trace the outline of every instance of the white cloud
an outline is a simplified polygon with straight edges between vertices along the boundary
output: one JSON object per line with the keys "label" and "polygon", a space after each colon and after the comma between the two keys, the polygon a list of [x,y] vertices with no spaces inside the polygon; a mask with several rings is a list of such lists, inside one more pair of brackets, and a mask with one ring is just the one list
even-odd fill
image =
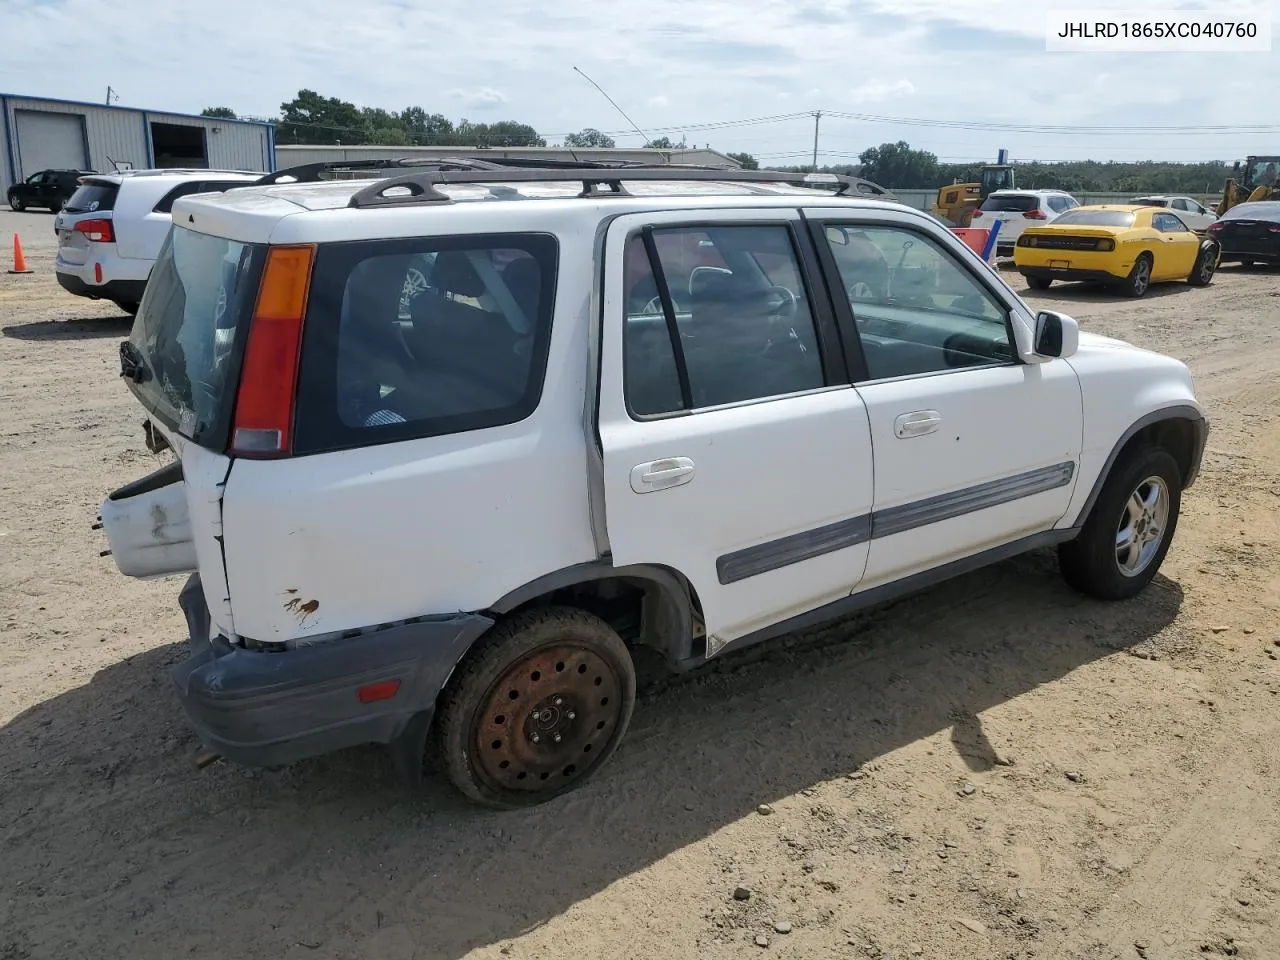
{"label": "white cloud", "polygon": [[[471,0],[411,4],[404,0],[367,0],[356,17],[348,0],[307,0],[305,11],[247,0],[0,0],[0,23],[21,25],[22,43],[7,46],[0,60],[0,91],[98,102],[106,86],[93,58],[66,58],[65,37],[93,36],[98,47],[112,51],[111,83],[125,105],[192,113],[221,104],[248,115],[270,116],[304,87],[362,105],[398,110],[412,104],[459,119],[515,119],[531,123],[553,142],[564,133],[590,126],[613,133],[621,146],[641,140],[602,96],[570,68],[579,65],[646,128],[667,127],[723,149],[782,155],[812,147],[812,110],[859,112],[993,123],[1148,125],[1257,124],[1255,100],[1231,88],[1247,73],[1251,90],[1280,89],[1280,57],[1263,54],[1046,54],[1043,5],[1017,0],[816,0],[755,5],[746,17],[740,0],[616,0],[604,31],[593,0],[496,0],[481,9]],[[1051,133],[1011,133],[853,121],[823,114],[822,146],[832,157],[898,138],[947,156],[991,156],[1004,145],[1017,157],[1231,159],[1266,148],[1257,134],[1159,134],[1085,137]],[[787,120],[698,131],[699,124],[782,114]],[[1127,8],[1157,9],[1169,0],[1127,0]]]}
{"label": "white cloud", "polygon": [[855,104],[878,103],[888,100],[913,95],[916,91],[915,87],[909,80],[900,79],[892,82],[880,80],[872,80],[850,91],[849,100]]}

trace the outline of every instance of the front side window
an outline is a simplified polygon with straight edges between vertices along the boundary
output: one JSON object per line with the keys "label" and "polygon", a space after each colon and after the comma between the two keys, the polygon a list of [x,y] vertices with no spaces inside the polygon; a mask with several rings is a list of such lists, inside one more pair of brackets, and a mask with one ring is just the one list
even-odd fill
{"label": "front side window", "polygon": [[657,228],[630,237],[625,252],[624,284],[627,307],[624,332],[625,393],[629,409],[635,416],[651,416],[795,393],[826,385],[812,313],[789,228],[784,225]]}
{"label": "front side window", "polygon": [[940,372],[982,365],[1015,362],[1006,308],[955,256],[929,236],[900,226],[831,225],[826,228],[826,237],[857,326],[871,380]]}
{"label": "front side window", "polygon": [[493,427],[520,421],[534,412],[540,399],[549,344],[558,248],[550,235],[524,234],[325,244],[317,251],[304,334],[295,452],[307,453]]}

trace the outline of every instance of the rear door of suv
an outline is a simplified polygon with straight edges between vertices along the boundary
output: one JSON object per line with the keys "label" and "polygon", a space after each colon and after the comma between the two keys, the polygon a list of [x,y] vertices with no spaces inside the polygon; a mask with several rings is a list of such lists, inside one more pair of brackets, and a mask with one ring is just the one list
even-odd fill
{"label": "rear door of suv", "polygon": [[658,564],[680,571],[693,582],[705,619],[708,654],[755,629],[846,596],[861,579],[867,558],[872,494],[871,442],[865,405],[849,382],[845,357],[812,247],[796,210],[758,208],[701,214],[679,211],[621,216],[611,223],[606,238],[598,423],[603,459],[605,526],[613,564]]}

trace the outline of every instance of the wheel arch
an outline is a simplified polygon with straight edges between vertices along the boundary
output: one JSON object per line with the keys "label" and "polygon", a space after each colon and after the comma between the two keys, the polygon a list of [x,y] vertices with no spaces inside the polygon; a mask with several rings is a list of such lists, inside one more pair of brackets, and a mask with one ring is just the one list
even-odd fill
{"label": "wheel arch", "polygon": [[1093,484],[1088,497],[1076,517],[1073,526],[1079,526],[1087,519],[1115,465],[1134,449],[1149,444],[1168,450],[1177,462],[1182,473],[1184,490],[1192,485],[1198,475],[1208,428],[1202,412],[1196,407],[1189,404],[1179,404],[1152,411],[1141,417],[1126,429],[1114,446]]}
{"label": "wheel arch", "polygon": [[679,572],[664,566],[644,564],[615,566],[605,559],[576,565],[549,573],[512,590],[487,608],[486,612],[497,617],[507,616],[517,611],[540,605],[561,604],[575,605],[599,615],[616,626],[628,641],[657,651],[673,666],[699,654],[705,642],[700,603],[693,585]]}

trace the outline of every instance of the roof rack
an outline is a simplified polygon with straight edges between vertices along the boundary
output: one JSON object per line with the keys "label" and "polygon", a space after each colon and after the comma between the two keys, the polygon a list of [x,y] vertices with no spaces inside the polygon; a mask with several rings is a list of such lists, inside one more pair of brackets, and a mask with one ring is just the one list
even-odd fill
{"label": "roof rack", "polygon": [[893,194],[872,182],[853,177],[831,174],[810,174],[769,171],[723,170],[713,168],[677,166],[598,167],[579,164],[562,169],[504,169],[499,173],[489,170],[423,170],[384,179],[360,189],[350,199],[348,207],[373,208],[429,203],[453,203],[452,198],[435,188],[440,185],[454,184],[582,182],[580,197],[631,196],[622,185],[622,181],[677,182],[731,182],[745,184],[783,184],[810,187],[835,187],[834,196],[846,196],[851,192],[888,201],[896,200]]}
{"label": "roof rack", "polygon": [[384,158],[319,162],[297,165],[269,173],[259,179],[255,185],[271,185],[285,183],[304,183],[325,182],[329,179],[321,175],[327,173],[423,168],[434,170],[495,170],[504,169],[499,164],[474,158],[439,158],[390,157]]}

